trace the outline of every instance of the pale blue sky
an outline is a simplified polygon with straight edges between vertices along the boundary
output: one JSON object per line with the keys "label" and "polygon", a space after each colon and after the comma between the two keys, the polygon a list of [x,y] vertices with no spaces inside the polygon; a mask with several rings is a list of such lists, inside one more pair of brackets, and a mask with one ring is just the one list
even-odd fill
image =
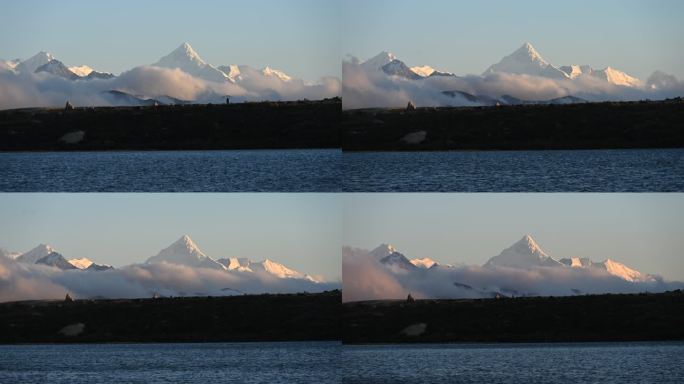
{"label": "pale blue sky", "polygon": [[588,64],[598,68],[612,66],[645,80],[655,70],[662,70],[684,79],[684,56],[682,52],[682,37],[684,33],[684,1],[676,0],[576,0],[564,2],[541,0],[485,0],[481,1],[431,0],[418,1],[410,0],[343,0],[342,51],[364,60],[384,50],[393,52],[410,66],[429,64],[436,68],[462,74],[480,74],[489,66],[520,47],[525,42],[529,42],[553,65]]}
{"label": "pale blue sky", "polygon": [[548,254],[557,259],[567,257],[588,257],[596,261],[612,258],[645,273],[660,274],[668,278],[684,281],[684,231],[681,220],[684,215],[684,194],[455,194],[344,194],[344,244],[371,250],[382,243],[389,243],[410,258],[429,257],[443,263],[482,264],[527,234],[531,235]]}
{"label": "pale blue sky", "polygon": [[48,1],[40,0],[2,1],[0,14],[0,59],[27,58],[42,50],[50,52],[70,66],[86,64],[99,70],[118,72],[140,65],[152,64],[187,40],[206,61],[214,65],[245,64],[260,68],[267,65],[284,71],[296,77],[314,80],[322,76],[340,76],[339,2],[335,0],[205,0],[197,1],[175,0],[129,0],[107,1],[72,0]]}
{"label": "pale blue sky", "polygon": [[207,255],[215,258],[230,257],[248,257],[256,261],[268,258],[308,274],[323,274],[328,280],[339,281],[341,274],[341,200],[334,194],[96,194],[0,194],[0,247],[13,251],[27,251],[40,243],[50,244],[67,258],[88,257],[96,261],[120,266],[144,261],[187,233]]}
{"label": "pale blue sky", "polygon": [[527,41],[531,42],[546,59],[557,65],[588,64],[601,68],[610,65],[644,79],[658,68],[684,79],[684,58],[681,54],[681,37],[684,33],[681,18],[684,13],[684,2],[677,0],[577,0],[570,2],[487,0],[483,1],[427,0],[418,2],[406,0],[268,0],[241,1],[221,0],[184,1],[122,0],[115,2],[79,0],[46,1],[42,0],[3,2],[0,15],[0,59],[27,58],[41,50],[50,51],[68,65],[87,64],[99,70],[120,72],[137,65],[153,63],[185,41],[189,41],[206,61],[218,65],[239,63],[260,67],[267,65],[281,69],[297,77],[312,79],[327,75],[340,76],[340,58],[349,53],[364,59],[388,49],[411,65],[428,64],[460,74],[479,73]]}

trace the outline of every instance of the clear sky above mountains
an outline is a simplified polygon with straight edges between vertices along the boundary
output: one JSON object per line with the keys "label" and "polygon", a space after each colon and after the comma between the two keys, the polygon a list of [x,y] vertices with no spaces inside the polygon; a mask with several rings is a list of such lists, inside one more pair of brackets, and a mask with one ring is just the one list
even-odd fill
{"label": "clear sky above mountains", "polygon": [[615,67],[644,80],[657,69],[684,79],[684,57],[681,53],[681,38],[684,34],[684,2],[675,0],[648,1],[632,0],[612,0],[600,1],[578,0],[568,2],[488,0],[477,1],[428,0],[419,2],[404,0],[343,0],[342,5],[342,51],[344,55],[350,54],[362,60],[370,58],[383,50],[393,52],[409,66],[427,65],[459,74],[478,74],[527,42],[532,43],[545,59],[557,66],[576,64],[588,64],[596,68]]}
{"label": "clear sky above mountains", "polygon": [[245,257],[258,261],[268,258],[304,273],[323,275],[328,281],[339,281],[341,274],[339,200],[334,194],[96,194],[3,194],[0,200],[0,209],[3,219],[0,223],[0,247],[11,251],[26,252],[42,242],[51,245],[67,258],[87,257],[97,262],[118,266],[143,262],[177,240],[184,234],[189,235],[205,254],[216,259],[226,257]]}
{"label": "clear sky above mountains", "polygon": [[482,1],[427,0],[419,2],[404,0],[296,0],[290,1],[268,0],[243,1],[211,0],[189,2],[181,0],[96,2],[83,0],[5,2],[0,13],[0,59],[27,58],[41,50],[52,52],[69,66],[86,64],[101,71],[121,72],[134,66],[153,63],[185,41],[189,42],[207,62],[217,65],[244,64],[256,67],[271,66],[296,77],[314,80],[322,76],[340,76],[340,58],[349,53],[365,60],[383,50],[390,50],[411,66],[426,64],[459,74],[480,73],[528,40],[545,58],[555,65],[589,64],[597,68],[612,66],[645,80],[656,69],[684,79],[684,58],[681,54],[681,37],[684,33],[681,17],[684,13],[684,2],[673,0],[646,1],[638,0],[575,1],[567,2],[489,0]]}
{"label": "clear sky above mountains", "polygon": [[370,250],[382,243],[390,243],[409,258],[429,257],[441,263],[462,263],[480,265],[516,242],[526,234],[530,234],[547,254],[557,259],[569,257],[587,257],[600,262],[610,257],[644,273],[659,274],[669,279],[684,281],[684,271],[681,260],[684,247],[680,218],[684,216],[684,197],[677,194],[481,194],[348,194],[344,196],[344,244]]}
{"label": "clear sky above mountains", "polygon": [[169,0],[162,1],[142,0],[122,0],[113,2],[78,0],[46,1],[37,0],[24,0],[16,2],[3,2],[0,16],[0,59],[27,58],[42,50],[50,52],[69,66],[88,65],[99,70],[117,73],[135,66],[153,63],[185,42],[190,42],[204,60],[214,65],[245,64],[260,68],[267,65],[282,70],[295,77],[313,80],[323,76],[340,76],[339,17],[339,4],[334,1],[302,0],[287,1],[271,0],[238,1],[218,0],[191,1]]}

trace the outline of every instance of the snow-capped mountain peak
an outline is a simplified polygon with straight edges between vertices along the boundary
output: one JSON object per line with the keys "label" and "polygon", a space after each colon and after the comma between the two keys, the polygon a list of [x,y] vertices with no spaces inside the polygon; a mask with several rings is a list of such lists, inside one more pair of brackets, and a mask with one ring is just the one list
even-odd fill
{"label": "snow-capped mountain peak", "polygon": [[529,42],[525,42],[518,50],[513,53],[513,55],[524,58],[528,58],[533,61],[537,61],[543,64],[548,64],[548,63]]}
{"label": "snow-capped mountain peak", "polygon": [[82,258],[78,259],[70,259],[67,261],[75,267],[82,270],[86,269],[92,265],[93,261],[88,258]]}
{"label": "snow-capped mountain peak", "polygon": [[435,69],[430,66],[426,65],[422,66],[418,66],[410,67],[410,70],[418,75],[422,77],[427,77],[434,73]]}
{"label": "snow-capped mountain peak", "polygon": [[557,79],[569,78],[568,74],[550,64],[542,57],[530,43],[524,43],[521,47],[511,54],[505,57],[499,62],[489,67],[483,74],[483,76],[495,73],[503,73],[518,74],[545,77]]}
{"label": "snow-capped mountain peak", "polygon": [[396,60],[396,56],[394,54],[384,51],[382,51],[377,55],[367,60],[360,65],[368,70],[377,70],[395,60]]}
{"label": "snow-capped mountain peak", "polygon": [[252,269],[250,268],[251,262],[248,258],[240,258],[232,257],[216,260],[225,266],[229,270],[235,270],[245,272],[252,272]]}
{"label": "snow-capped mountain peak", "polygon": [[114,267],[110,265],[106,264],[101,264],[93,263],[86,268],[85,267],[85,271],[104,271],[114,269]]}
{"label": "snow-capped mountain peak", "polygon": [[288,82],[292,80],[293,79],[282,71],[275,69],[273,69],[268,66],[267,66],[261,71],[264,76],[273,76],[279,78],[281,81]]}
{"label": "snow-capped mountain peak", "polygon": [[389,75],[401,77],[413,80],[417,80],[423,77],[419,75],[413,71],[403,62],[396,59],[381,67],[383,72]]}
{"label": "snow-capped mountain peak", "polygon": [[434,265],[438,265],[438,263],[432,259],[427,257],[423,257],[425,258],[421,258],[411,259],[410,262],[417,267],[428,269],[434,266]]}
{"label": "snow-capped mountain peak", "polygon": [[31,57],[21,62],[15,67],[19,72],[26,73],[33,73],[40,67],[46,64],[55,59],[55,58],[52,54],[47,52],[42,51]]}
{"label": "snow-capped mountain peak", "polygon": [[169,54],[163,57],[159,62],[178,62],[187,61],[195,63],[201,66],[208,65],[192,47],[189,43],[185,42]]}
{"label": "snow-capped mountain peak", "polygon": [[623,264],[619,262],[615,261],[611,259],[606,259],[605,261],[599,264],[609,273],[631,282],[640,281],[647,279],[647,277],[640,272],[630,268]]}
{"label": "snow-capped mountain peak", "polygon": [[93,68],[90,67],[86,65],[81,65],[83,66],[72,66],[68,67],[69,70],[80,77],[84,77],[89,75],[90,73],[94,71]]}
{"label": "snow-capped mountain peak", "polygon": [[201,252],[197,246],[191,238],[187,235],[183,235],[179,240],[177,240],[175,244],[181,245],[192,251]]}
{"label": "snow-capped mountain peak", "polygon": [[224,265],[204,254],[188,235],[184,235],[179,239],[168,247],[163,249],[155,256],[149,258],[146,263],[165,262],[189,266],[217,269],[227,269]]}
{"label": "snow-capped mountain peak", "polygon": [[564,258],[559,260],[559,262],[567,266],[574,268],[585,268],[593,266],[595,264],[588,258],[583,258],[573,257],[571,258]]}
{"label": "snow-capped mountain peak", "polygon": [[49,62],[41,66],[35,70],[35,73],[45,72],[57,76],[72,80],[78,79],[80,77],[74,73],[70,70],[59,60],[54,59]]}
{"label": "snow-capped mountain peak", "polygon": [[563,66],[559,68],[569,76],[569,78],[574,79],[581,76],[586,74],[590,74],[593,70],[590,66],[586,65],[571,65],[567,66]]}
{"label": "snow-capped mountain peak", "polygon": [[525,236],[514,245],[515,249],[522,252],[529,251],[533,253],[538,254],[544,257],[549,257],[543,251],[533,238],[527,233]]}
{"label": "snow-capped mountain peak", "polygon": [[404,273],[413,271],[417,269],[418,267],[414,265],[411,261],[402,254],[398,252],[395,252],[381,259],[380,262],[389,268],[396,273]]}
{"label": "snow-capped mountain peak", "polygon": [[213,66],[205,62],[188,42],[182,44],[176,49],[169,54],[163,57],[156,63],[152,65],[154,66],[175,69],[179,69],[193,76],[210,81],[218,82],[233,81],[224,72]]}
{"label": "snow-capped mountain peak", "polygon": [[490,258],[485,265],[486,267],[497,266],[526,269],[543,266],[559,266],[563,265],[546,254],[530,235],[525,235],[523,238],[508,248],[505,249],[497,256]]}
{"label": "snow-capped mountain peak", "polygon": [[381,244],[369,253],[377,260],[379,260],[390,255],[391,254],[397,252],[396,248],[393,246],[389,244]]}
{"label": "snow-capped mountain peak", "polygon": [[613,260],[609,259],[602,262],[594,262],[588,258],[579,258],[575,257],[562,259],[558,261],[547,255],[530,235],[525,235],[523,238],[512,246],[506,249],[499,255],[490,259],[485,265],[485,267],[498,266],[503,266],[515,268],[529,269],[537,267],[555,267],[559,266],[566,267],[587,269],[588,268],[596,268],[601,269],[610,274],[631,282],[638,281],[645,281],[651,279],[650,275],[645,275],[640,272],[630,268],[623,264]]}
{"label": "snow-capped mountain peak", "polygon": [[573,268],[593,268],[603,270],[612,275],[631,282],[652,280],[652,277],[648,275],[628,267],[624,264],[616,261],[609,258],[602,262],[595,262],[588,258],[580,258],[575,257],[560,259],[560,263]]}
{"label": "snow-capped mountain peak", "polygon": [[199,55],[192,47],[188,42],[184,42],[176,49],[177,53],[190,58],[192,60],[193,60],[206,64],[200,57]]}
{"label": "snow-capped mountain peak", "polygon": [[630,87],[638,87],[643,85],[642,81],[623,72],[613,68],[610,66],[602,70],[593,71],[592,76],[598,77],[607,81],[612,84]]}
{"label": "snow-capped mountain peak", "polygon": [[305,279],[314,282],[324,282],[322,280],[289,268],[282,264],[269,259],[259,262],[253,262],[247,258],[239,258],[232,257],[228,258],[219,259],[218,262],[224,265],[228,270],[233,271],[250,273],[259,272],[264,272],[279,278],[286,278]]}
{"label": "snow-capped mountain peak", "polygon": [[51,253],[41,258],[34,263],[37,264],[42,264],[61,269],[64,270],[78,269],[70,263],[60,254],[56,252],[51,252]]}
{"label": "snow-capped mountain peak", "polygon": [[228,77],[234,81],[242,80],[241,79],[241,71],[239,66],[234,64],[230,64],[232,65],[218,67],[218,69],[225,73]]}
{"label": "snow-capped mountain peak", "polygon": [[70,259],[66,261],[76,268],[80,270],[87,271],[102,271],[106,270],[115,269],[111,265],[105,264],[99,264],[94,262],[88,258],[83,258],[77,259]]}
{"label": "snow-capped mountain peak", "polygon": [[44,244],[40,244],[29,251],[18,256],[16,260],[24,263],[33,264],[40,259],[56,251],[55,249],[49,245]]}
{"label": "snow-capped mountain peak", "polygon": [[606,81],[612,84],[629,87],[639,87],[643,85],[643,82],[639,79],[631,76],[626,73],[609,66],[601,70],[596,70],[588,65],[572,65],[568,66],[564,66],[559,68],[568,75],[572,79],[585,76],[592,76]]}
{"label": "snow-capped mountain peak", "polygon": [[254,264],[261,266],[261,268],[270,274],[276,276],[280,278],[303,278],[305,275],[297,271],[291,269],[282,264],[273,261],[269,259],[265,259],[264,261]]}

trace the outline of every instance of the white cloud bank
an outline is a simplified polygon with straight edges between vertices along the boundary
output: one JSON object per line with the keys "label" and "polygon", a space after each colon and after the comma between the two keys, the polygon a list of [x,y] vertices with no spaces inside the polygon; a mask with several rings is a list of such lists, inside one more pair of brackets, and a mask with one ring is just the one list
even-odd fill
{"label": "white cloud bank", "polygon": [[497,98],[508,95],[524,100],[535,100],[540,101],[569,96],[574,96],[590,101],[626,101],[647,99],[656,100],[684,96],[684,83],[673,76],[657,71],[648,79],[643,87],[631,87],[616,85],[595,77],[588,76],[572,79],[554,79],[536,76],[505,73],[495,73],[484,76],[469,75],[461,77],[451,76],[436,76],[413,80],[398,76],[389,75],[378,69],[370,69],[360,64],[358,59],[352,58],[343,62],[342,96],[344,109],[371,108],[392,108],[405,107],[409,101],[418,106],[458,106],[481,105],[459,97],[452,97],[442,94],[443,91],[459,91],[478,96],[487,96]]}
{"label": "white cloud bank", "polygon": [[381,263],[366,250],[347,247],[343,247],[343,301],[354,301],[380,299],[405,299],[409,293],[416,298],[485,298],[499,292],[505,295],[560,296],[582,294],[657,292],[684,288],[684,282],[667,282],[656,276],[651,281],[631,282],[597,269],[540,267],[532,269],[521,269],[501,267],[460,266],[425,269],[419,268],[411,272],[392,269]]}
{"label": "white cloud bank", "polygon": [[234,271],[226,271],[191,267],[163,262],[147,264],[136,264],[112,270],[100,271],[63,270],[38,264],[26,264],[0,256],[0,302],[7,301],[38,299],[63,299],[67,293],[76,298],[148,298],[156,294],[167,296],[215,296],[239,294],[317,292],[340,288],[338,283],[318,283],[303,279],[279,278],[262,271],[247,274]]}
{"label": "white cloud bank", "polygon": [[231,102],[250,101],[276,100],[320,99],[333,97],[341,95],[341,84],[339,79],[332,77],[324,78],[315,83],[308,83],[300,79],[283,81],[274,76],[268,76],[257,70],[250,71],[240,83],[206,81],[190,75],[179,69],[172,69],[150,66],[140,66],[124,72],[119,76],[111,79],[71,80],[46,73],[16,73],[10,70],[0,70],[0,109],[35,107],[63,107],[67,100],[76,106],[102,106],[125,105],[122,101],[110,97],[105,93],[114,89],[145,98],[161,98],[169,96],[177,99],[202,103],[210,102],[217,103],[224,102],[227,95],[231,96]]}

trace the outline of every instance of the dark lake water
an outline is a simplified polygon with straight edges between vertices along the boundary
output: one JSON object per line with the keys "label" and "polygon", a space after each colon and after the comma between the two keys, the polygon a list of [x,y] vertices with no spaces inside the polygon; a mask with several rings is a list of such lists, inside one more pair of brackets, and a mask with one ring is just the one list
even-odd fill
{"label": "dark lake water", "polygon": [[344,383],[367,383],[371,384],[388,383],[484,383],[488,384],[503,383],[613,383],[617,384],[634,383],[684,383],[684,343],[580,343],[574,344],[467,345],[356,346],[344,346],[342,367]]}
{"label": "dark lake water", "polygon": [[217,343],[195,344],[92,344],[70,345],[22,345],[14,346],[0,345],[0,383],[67,383],[71,384],[90,383],[203,383],[340,383],[339,374],[341,344],[337,342],[321,342],[313,343],[301,342],[297,343]]}
{"label": "dark lake water", "polygon": [[343,346],[338,342],[296,342],[292,343],[213,343],[191,344],[89,344],[67,345],[0,345],[0,383],[203,383],[393,383],[552,383],[684,383],[684,343],[613,343],[485,344]]}
{"label": "dark lake water", "polygon": [[125,152],[42,152],[0,153],[0,191],[69,192],[237,192],[265,191],[270,192],[324,192],[340,190],[342,153],[339,149],[325,150],[242,150],[220,151],[147,151]]}
{"label": "dark lake water", "polygon": [[387,192],[429,192],[586,192],[647,192],[684,191],[684,149],[634,150],[582,150],[528,151],[376,152],[344,152],[343,157],[343,177],[342,187],[344,191]]}

